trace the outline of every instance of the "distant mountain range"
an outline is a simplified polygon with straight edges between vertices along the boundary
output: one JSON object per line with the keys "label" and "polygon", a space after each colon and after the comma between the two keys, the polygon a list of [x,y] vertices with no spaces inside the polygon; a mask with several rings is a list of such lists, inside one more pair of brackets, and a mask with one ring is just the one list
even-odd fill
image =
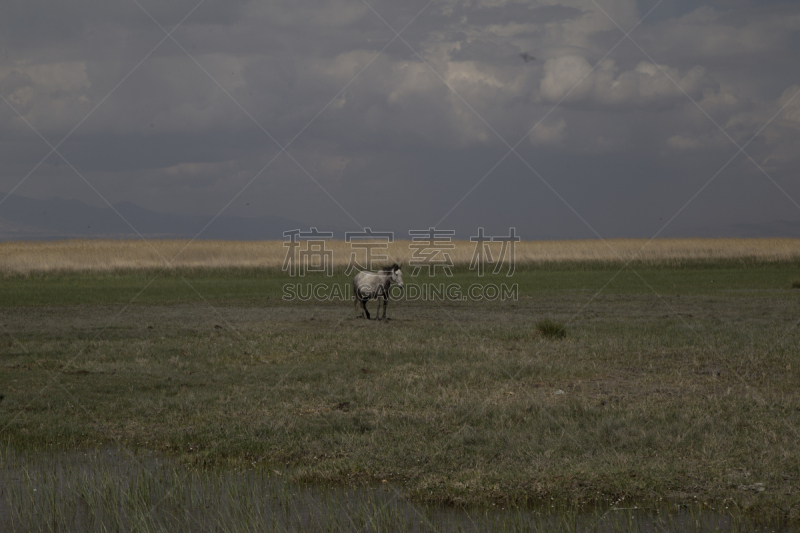
{"label": "distant mountain range", "polygon": [[[214,217],[204,215],[185,215],[153,212],[130,202],[119,202],[112,207],[98,208],[76,200],[66,200],[59,198],[40,200],[11,195],[0,205],[0,240],[44,240],[68,238],[138,238],[136,231],[147,238],[194,238]],[[308,226],[293,220],[268,215],[252,218],[225,215],[221,215],[200,234],[200,239],[241,240],[251,240],[282,239],[284,231],[298,228],[307,230]],[[6,196],[0,193],[0,200]],[[125,222],[123,216],[130,224]]]}

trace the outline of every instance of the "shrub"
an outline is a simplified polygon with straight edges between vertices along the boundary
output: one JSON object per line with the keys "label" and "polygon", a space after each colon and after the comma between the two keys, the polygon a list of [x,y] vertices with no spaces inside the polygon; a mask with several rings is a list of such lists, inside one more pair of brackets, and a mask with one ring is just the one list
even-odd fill
{"label": "shrub", "polygon": [[536,325],[536,328],[541,335],[546,338],[557,339],[561,339],[566,337],[566,326],[550,318],[549,318],[538,321]]}

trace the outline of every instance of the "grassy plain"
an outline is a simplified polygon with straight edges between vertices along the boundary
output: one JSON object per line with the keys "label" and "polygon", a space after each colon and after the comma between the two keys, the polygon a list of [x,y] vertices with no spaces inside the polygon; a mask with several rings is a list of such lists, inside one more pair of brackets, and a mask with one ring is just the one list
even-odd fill
{"label": "grassy plain", "polygon": [[[462,265],[452,278],[405,277],[407,286],[417,284],[517,283],[517,301],[402,300],[389,303],[387,322],[357,320],[348,301],[283,301],[283,285],[296,282],[275,268],[100,269],[72,272],[62,268],[6,274],[0,290],[0,441],[17,450],[75,449],[113,444],[157,452],[186,464],[210,467],[267,469],[295,481],[352,485],[385,481],[417,501],[461,505],[553,503],[584,508],[633,500],[641,504],[690,503],[724,512],[741,509],[755,516],[800,522],[800,383],[798,290],[792,288],[800,263],[791,255],[780,260],[747,256],[637,261],[625,268],[622,261],[522,262],[512,278],[475,275]],[[567,327],[564,339],[542,336],[535,324],[548,318]],[[348,283],[339,267],[335,279],[306,277],[302,283]]]}

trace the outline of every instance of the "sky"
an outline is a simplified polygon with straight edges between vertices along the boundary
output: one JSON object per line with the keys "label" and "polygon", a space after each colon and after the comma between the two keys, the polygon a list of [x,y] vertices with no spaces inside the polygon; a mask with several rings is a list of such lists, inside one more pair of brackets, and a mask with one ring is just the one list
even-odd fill
{"label": "sky", "polygon": [[512,226],[525,240],[665,236],[682,229],[800,219],[800,3],[763,1],[605,0],[526,1],[498,0],[289,0],[285,1],[207,0],[119,0],[115,2],[4,0],[0,11],[0,192],[38,199],[74,199],[100,207],[128,201],[154,211],[193,215],[278,216],[325,229],[361,230],[453,229],[460,235],[503,234]]}

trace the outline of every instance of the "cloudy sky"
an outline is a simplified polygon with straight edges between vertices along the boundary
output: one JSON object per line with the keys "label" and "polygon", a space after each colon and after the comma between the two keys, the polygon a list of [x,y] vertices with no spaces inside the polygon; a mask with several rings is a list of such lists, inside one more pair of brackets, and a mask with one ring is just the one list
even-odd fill
{"label": "cloudy sky", "polygon": [[389,229],[438,227],[473,235],[479,225],[496,235],[514,225],[524,238],[647,237],[681,228],[800,219],[800,4],[793,2],[719,0],[703,3],[680,0],[471,0],[291,0],[281,1],[117,0],[113,2],[3,0],[0,13],[0,191],[37,199],[72,198],[97,206],[129,201],[155,211],[190,214],[285,217],[320,227]]}

